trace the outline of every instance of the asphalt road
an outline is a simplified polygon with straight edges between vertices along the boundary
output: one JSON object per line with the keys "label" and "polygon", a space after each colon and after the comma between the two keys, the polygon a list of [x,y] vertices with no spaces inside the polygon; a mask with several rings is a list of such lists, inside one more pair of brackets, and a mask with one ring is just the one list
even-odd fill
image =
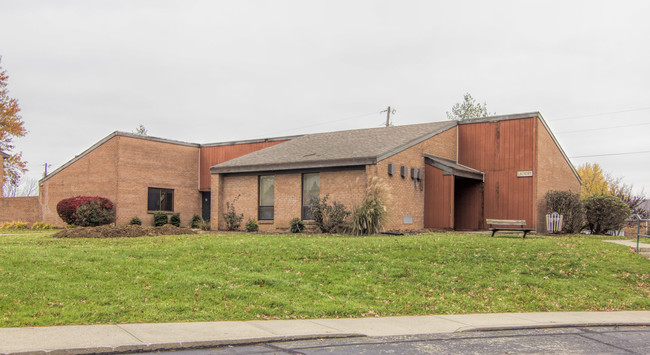
{"label": "asphalt road", "polygon": [[280,342],[228,347],[167,352],[167,354],[280,354],[543,354],[650,354],[650,327],[592,327],[588,328],[563,328],[473,332],[442,334],[378,337],[363,337]]}

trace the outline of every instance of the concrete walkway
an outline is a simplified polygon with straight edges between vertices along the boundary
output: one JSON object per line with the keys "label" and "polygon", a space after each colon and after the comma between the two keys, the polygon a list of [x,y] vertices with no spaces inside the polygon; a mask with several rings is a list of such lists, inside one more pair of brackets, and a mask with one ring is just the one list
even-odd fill
{"label": "concrete walkway", "polygon": [[[650,240],[647,238],[641,238],[641,242],[639,244],[639,254],[645,256],[646,258],[650,258],[650,244],[644,243],[642,242]],[[636,239],[634,240],[605,240],[605,242],[613,243],[622,245],[627,246],[636,250],[637,244]]]}
{"label": "concrete walkway", "polygon": [[147,351],[209,347],[287,340],[361,336],[384,336],[446,333],[481,330],[589,326],[621,326],[625,325],[650,326],[650,311],[629,311],[625,312],[579,312],[480,314],[464,315],[414,316],[375,318],[288,320],[144,324],[71,326],[15,328],[0,328],[0,354],[30,353],[73,354]]}

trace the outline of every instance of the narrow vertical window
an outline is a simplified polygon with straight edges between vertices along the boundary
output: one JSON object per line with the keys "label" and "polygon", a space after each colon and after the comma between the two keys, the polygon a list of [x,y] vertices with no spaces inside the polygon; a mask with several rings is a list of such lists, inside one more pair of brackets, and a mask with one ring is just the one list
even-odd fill
{"label": "narrow vertical window", "polygon": [[274,176],[259,176],[259,195],[258,218],[260,220],[274,220]]}
{"label": "narrow vertical window", "polygon": [[307,174],[302,174],[302,220],[312,220],[313,218],[312,212],[311,203],[312,198],[320,198],[320,173],[311,173]]}

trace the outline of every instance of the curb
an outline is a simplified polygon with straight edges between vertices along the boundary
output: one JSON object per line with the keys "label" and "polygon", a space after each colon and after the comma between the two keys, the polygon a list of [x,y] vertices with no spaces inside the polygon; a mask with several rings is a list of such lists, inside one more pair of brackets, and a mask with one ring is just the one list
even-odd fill
{"label": "curb", "polygon": [[119,354],[139,352],[169,351],[180,350],[192,350],[219,347],[249,345],[276,342],[306,340],[367,337],[363,334],[349,333],[340,333],[338,334],[317,334],[298,336],[284,336],[256,338],[232,340],[224,340],[185,342],[168,343],[133,345],[126,345],[115,347],[98,347],[76,348],[20,352],[0,353],[3,355],[34,355],[38,354],[59,355],[103,354]]}
{"label": "curb", "polygon": [[472,327],[462,328],[455,331],[460,333],[465,332],[494,331],[516,330],[531,329],[541,329],[564,328],[600,327],[616,327],[631,326],[629,327],[638,326],[650,326],[650,322],[595,322],[593,323],[565,323],[543,324],[520,325],[506,326],[494,326]]}

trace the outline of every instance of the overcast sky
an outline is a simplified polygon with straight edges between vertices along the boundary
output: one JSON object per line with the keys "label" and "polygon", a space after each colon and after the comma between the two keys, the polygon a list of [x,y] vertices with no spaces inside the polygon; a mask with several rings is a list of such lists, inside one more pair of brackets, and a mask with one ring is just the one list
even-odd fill
{"label": "overcast sky", "polygon": [[[203,143],[381,126],[386,117],[379,113],[389,105],[397,110],[392,123],[398,125],[446,120],[446,112],[468,92],[498,114],[540,111],[575,165],[595,161],[609,171],[650,194],[650,118],[650,1],[159,1],[0,1],[0,52],[3,68],[9,73],[9,94],[19,100],[28,135],[16,142],[29,164],[29,177],[41,178],[45,161],[55,169],[115,130],[131,132],[142,123],[152,136]],[[643,151],[647,153],[577,158],[572,157]]]}

